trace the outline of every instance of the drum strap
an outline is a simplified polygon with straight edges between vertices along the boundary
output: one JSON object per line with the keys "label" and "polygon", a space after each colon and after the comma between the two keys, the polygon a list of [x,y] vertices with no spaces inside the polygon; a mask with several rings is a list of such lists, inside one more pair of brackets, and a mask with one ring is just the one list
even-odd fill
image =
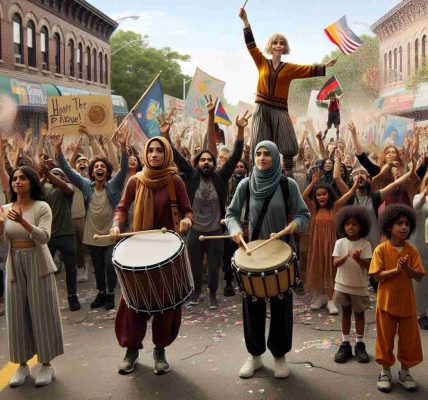
{"label": "drum strap", "polygon": [[[264,202],[260,213],[258,219],[257,223],[252,233],[251,240],[252,241],[257,240],[259,236],[262,224],[268,208],[270,202],[275,192],[275,191],[272,193],[266,198]],[[249,191],[249,184],[248,186],[248,193]]]}
{"label": "drum strap", "polygon": [[173,177],[172,175],[168,181],[168,191],[170,203],[171,212],[173,220],[174,226],[174,231],[179,232],[180,215],[179,214],[177,197]]}

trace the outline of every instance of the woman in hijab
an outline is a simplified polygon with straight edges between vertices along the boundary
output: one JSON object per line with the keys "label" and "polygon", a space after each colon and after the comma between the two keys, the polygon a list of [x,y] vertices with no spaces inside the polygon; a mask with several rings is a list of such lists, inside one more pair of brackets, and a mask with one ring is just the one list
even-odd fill
{"label": "woman in hijab", "polygon": [[[182,234],[186,233],[193,223],[193,214],[184,183],[178,175],[178,171],[173,165],[173,155],[171,147],[168,141],[160,136],[151,139],[146,143],[143,154],[143,170],[130,178],[124,193],[116,210],[113,225],[110,231],[111,236],[117,236],[127,220],[127,215],[131,204],[135,201],[133,221],[131,231],[136,231],[158,229],[165,227],[170,230],[174,230]],[[134,371],[135,367],[146,331],[147,323],[151,315],[144,313],[138,313],[127,307],[122,296],[120,302],[115,323],[116,335],[120,346],[128,348],[124,359],[120,364],[118,373],[123,374],[128,374]],[[153,353],[155,364],[154,374],[164,374],[169,372],[169,366],[165,358],[165,347],[171,344],[177,337],[181,321],[181,307],[177,305],[176,309],[154,314],[152,324],[154,348]],[[178,210],[172,200],[176,195]],[[172,217],[178,211],[179,218]]]}
{"label": "woman in hijab", "polygon": [[[260,141],[255,148],[254,156],[255,164],[251,176],[242,180],[238,186],[234,196],[226,214],[226,224],[229,231],[234,236],[234,240],[239,243],[239,234],[243,233],[240,218],[246,199],[248,187],[250,195],[249,204],[249,231],[251,240],[264,239],[269,239],[271,234],[278,232],[287,227],[287,234],[293,234],[302,231],[308,223],[310,215],[294,180],[287,180],[288,188],[288,209],[293,217],[292,221],[287,221],[285,201],[281,187],[281,168],[280,157],[278,147],[271,141]],[[292,344],[292,326],[293,322],[292,305],[292,293],[285,292],[281,298],[271,297],[269,302],[271,306],[271,320],[267,345],[275,359],[275,378],[287,378],[290,372],[285,359],[285,354],[290,351]],[[266,351],[265,334],[266,304],[265,298],[256,298],[256,302],[251,296],[245,296],[243,300],[244,335],[249,357],[238,373],[241,378],[251,378],[255,371],[263,366],[261,355]],[[259,230],[255,229],[265,200],[269,201],[267,209]]]}

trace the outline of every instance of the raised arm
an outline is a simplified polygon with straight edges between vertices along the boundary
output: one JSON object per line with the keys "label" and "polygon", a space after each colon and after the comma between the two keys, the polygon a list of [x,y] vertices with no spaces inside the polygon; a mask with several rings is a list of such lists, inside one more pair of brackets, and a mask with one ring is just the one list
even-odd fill
{"label": "raised arm", "polygon": [[349,191],[349,187],[347,185],[343,180],[341,174],[341,153],[340,149],[336,148],[335,151],[334,155],[335,159],[334,166],[333,175],[334,181],[341,195],[345,194]]}
{"label": "raised arm", "polygon": [[206,134],[207,146],[209,151],[217,158],[218,153],[216,144],[215,139],[215,123],[214,125],[215,114],[214,116],[216,106],[218,102],[218,98],[213,101],[211,95],[205,97],[207,101],[206,107],[208,112],[208,117]]}
{"label": "raised arm", "polygon": [[120,166],[119,161],[118,163],[117,153],[115,145],[114,145],[111,137],[107,135],[103,137],[104,142],[105,141],[107,153],[107,157],[108,159],[111,163],[113,167],[113,172],[115,173],[119,170]]}
{"label": "raised arm", "polygon": [[0,180],[2,184],[3,188],[3,189],[6,193],[9,192],[9,176],[6,169],[5,164],[5,149],[7,145],[7,139],[5,138],[1,138],[0,147]]}
{"label": "raised arm", "polygon": [[262,63],[265,58],[262,53],[258,48],[255,41],[250,24],[249,23],[247,14],[245,9],[241,7],[240,11],[239,16],[243,22],[244,26],[244,37],[247,48],[257,67],[259,69]]}
{"label": "raised arm", "polygon": [[406,183],[415,178],[418,179],[415,173],[416,166],[416,162],[413,162],[412,165],[411,169],[405,174],[388,185],[384,188],[379,191],[380,192],[381,200],[384,201],[387,195],[391,193],[393,190],[401,185]]}
{"label": "raised arm", "polygon": [[336,201],[336,207],[339,208],[343,207],[351,198],[354,194],[357,188],[358,184],[358,180],[356,178],[355,181],[352,187],[341,197]]}
{"label": "raised arm", "polygon": [[120,166],[118,172],[113,177],[107,184],[112,186],[115,191],[122,191],[124,186],[127,174],[128,168],[128,151],[127,146],[128,130],[121,130],[116,133],[116,140],[120,147],[121,153]]}
{"label": "raised arm", "polygon": [[37,166],[37,170],[41,176],[48,180],[53,186],[58,188],[62,190],[67,196],[73,196],[74,192],[74,187],[52,173],[47,166],[44,160],[39,161],[39,162]]}
{"label": "raised arm", "polygon": [[314,172],[313,171],[312,178],[310,184],[306,187],[302,195],[304,201],[309,205],[313,205],[313,200],[312,202],[311,196],[313,189],[317,183],[319,179],[320,175],[320,172],[318,171]]}
{"label": "raised arm", "polygon": [[319,132],[316,134],[316,138],[318,142],[320,154],[322,159],[326,159],[329,158],[329,155],[326,149],[322,140],[322,134],[323,133]]}

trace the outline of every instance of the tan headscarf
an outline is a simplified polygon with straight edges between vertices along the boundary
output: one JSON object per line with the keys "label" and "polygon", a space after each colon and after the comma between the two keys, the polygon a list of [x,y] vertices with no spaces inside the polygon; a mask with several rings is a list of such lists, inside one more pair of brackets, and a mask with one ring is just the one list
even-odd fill
{"label": "tan headscarf", "polygon": [[[133,222],[132,227],[132,231],[148,230],[153,229],[154,210],[153,201],[153,191],[161,189],[167,186],[172,176],[178,173],[177,168],[173,166],[173,154],[171,146],[165,138],[161,137],[153,137],[145,145],[142,157],[142,161],[144,166],[142,171],[136,174],[137,182]],[[148,160],[148,150],[152,141],[157,141],[161,143],[164,149],[164,162],[160,169],[156,169],[150,166]]]}

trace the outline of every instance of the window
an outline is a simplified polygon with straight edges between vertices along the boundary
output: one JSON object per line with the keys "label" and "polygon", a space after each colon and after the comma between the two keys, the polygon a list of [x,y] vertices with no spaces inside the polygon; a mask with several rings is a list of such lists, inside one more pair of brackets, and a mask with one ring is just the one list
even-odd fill
{"label": "window", "polygon": [[411,71],[411,45],[412,44],[408,43],[407,50],[407,69],[408,77],[410,77]]}
{"label": "window", "polygon": [[75,68],[74,70],[75,57],[74,52],[75,54],[74,43],[74,42],[71,38],[68,43],[69,51],[69,76],[74,77],[75,77]]}
{"label": "window", "polygon": [[105,71],[105,78],[104,80],[106,85],[108,85],[109,80],[108,69],[108,57],[106,53],[105,57],[105,61],[104,65]]}
{"label": "window", "polygon": [[87,47],[86,50],[86,80],[90,81],[91,79],[91,51],[89,47]]}
{"label": "window", "polygon": [[392,81],[392,51],[389,51],[389,60],[388,77],[388,83],[391,83]]}
{"label": "window", "polygon": [[36,44],[35,27],[34,23],[30,20],[27,26],[27,40],[28,62],[28,66],[36,68]]}
{"label": "window", "polygon": [[101,52],[99,54],[99,71],[100,83],[103,84],[104,73],[103,68],[103,56]]}
{"label": "window", "polygon": [[387,84],[388,70],[388,57],[386,52],[384,55],[384,84]]}
{"label": "window", "polygon": [[81,79],[83,78],[83,48],[81,43],[80,42],[78,46],[77,57],[78,74],[78,78]]}
{"label": "window", "polygon": [[393,79],[395,83],[397,80],[397,49],[394,49],[393,56],[394,63],[393,66]]}
{"label": "window", "polygon": [[402,48],[400,45],[399,50],[399,80],[401,81],[403,78],[402,74],[403,68],[402,69],[403,55]]}
{"label": "window", "polygon": [[419,66],[419,41],[417,38],[415,41],[415,71],[417,71]]}
{"label": "window", "polygon": [[54,41],[55,45],[55,71],[57,74],[61,74],[61,41],[60,37],[58,33],[55,33],[53,36]]}
{"label": "window", "polygon": [[14,62],[20,64],[24,63],[23,44],[23,35],[22,22],[21,18],[18,14],[14,14],[13,19],[13,31],[14,53]]}
{"label": "window", "polygon": [[421,51],[422,59],[422,65],[425,66],[426,66],[426,51],[427,35],[424,35],[422,38],[422,53]]}
{"label": "window", "polygon": [[40,43],[42,59],[42,70],[49,70],[49,41],[48,32],[46,27],[42,27],[40,35]]}
{"label": "window", "polygon": [[93,65],[93,81],[96,82],[97,82],[97,53],[95,49],[93,51]]}

